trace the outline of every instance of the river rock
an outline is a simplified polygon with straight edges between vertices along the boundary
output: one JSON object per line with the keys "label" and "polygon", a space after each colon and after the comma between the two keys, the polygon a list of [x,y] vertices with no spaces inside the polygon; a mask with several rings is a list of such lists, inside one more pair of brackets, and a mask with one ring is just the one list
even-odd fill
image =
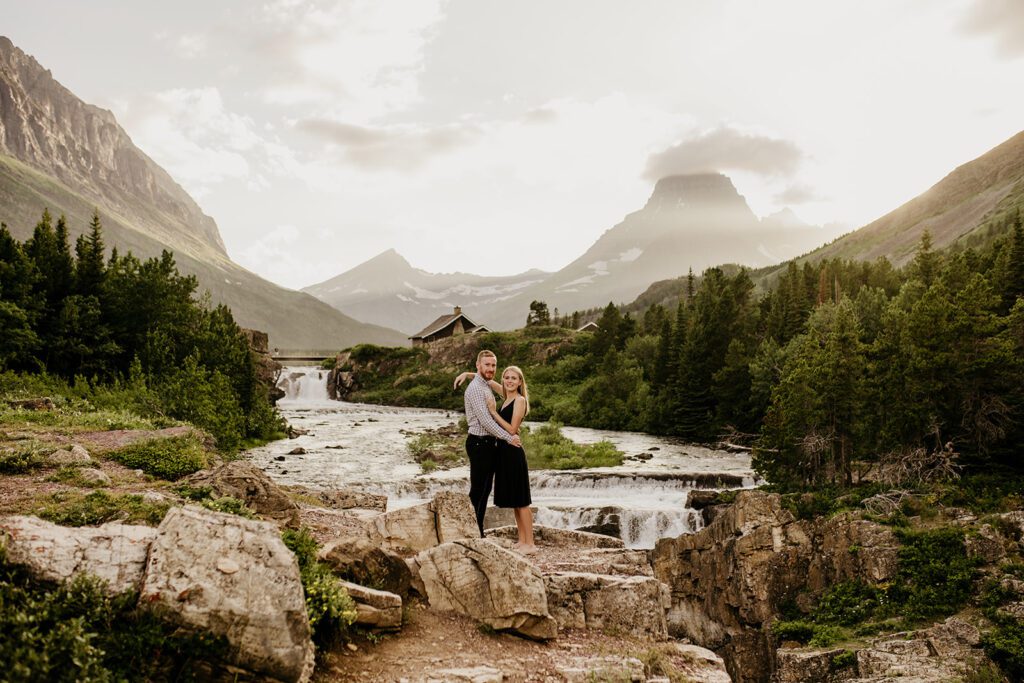
{"label": "river rock", "polygon": [[112,594],[138,589],[141,583],[150,545],[158,533],[155,529],[143,526],[109,523],[96,527],[67,528],[34,517],[20,516],[0,517],[0,538],[6,549],[6,561],[26,567],[35,579],[60,583],[80,574],[90,574],[106,582],[108,591]]}
{"label": "river rock", "polygon": [[573,572],[548,575],[544,577],[547,593],[548,608],[560,628],[583,628],[605,630],[663,641],[667,636],[665,613],[670,605],[669,588],[652,577],[632,576],[627,577]]}
{"label": "river rock", "polygon": [[358,584],[342,581],[341,583],[356,604],[357,610],[356,624],[381,630],[400,630],[402,623],[402,598],[398,595],[385,591],[372,589]]}
{"label": "river rock", "polygon": [[218,498],[228,496],[242,501],[247,506],[259,514],[296,526],[299,520],[297,504],[291,500],[285,491],[268,477],[263,471],[250,462],[239,460],[226,463],[210,470],[204,470],[186,477],[182,482],[193,487],[210,487]]}
{"label": "river rock", "polygon": [[[307,681],[313,672],[314,656],[303,589],[295,556],[284,544],[275,524],[189,506],[172,508],[159,527],[159,532],[151,547],[140,599],[140,603],[166,608],[167,617],[186,627],[206,630],[226,637],[231,648],[230,657],[235,664],[283,681]],[[225,559],[237,570],[225,572]]]}
{"label": "river rock", "polygon": [[408,595],[411,583],[411,572],[405,561],[399,555],[382,548],[365,538],[356,537],[339,539],[326,544],[320,551],[319,558],[331,566],[335,573],[359,584],[376,587],[386,591],[400,595]]}
{"label": "river rock", "polygon": [[68,465],[75,466],[86,465],[92,463],[92,459],[88,451],[80,445],[76,444],[67,449],[55,450],[47,457],[48,464],[56,466],[64,466]]}
{"label": "river rock", "polygon": [[454,611],[467,615],[498,630],[509,630],[536,640],[545,640],[557,637],[557,624],[548,611],[545,583],[538,569],[517,555],[484,539],[470,538],[443,544],[420,553],[411,561],[425,596],[433,608]]}

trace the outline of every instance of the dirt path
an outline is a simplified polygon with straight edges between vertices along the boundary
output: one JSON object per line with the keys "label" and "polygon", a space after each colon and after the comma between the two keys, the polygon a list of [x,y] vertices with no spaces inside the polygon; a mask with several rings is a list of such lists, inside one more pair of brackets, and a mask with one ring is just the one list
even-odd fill
{"label": "dirt path", "polygon": [[647,676],[662,675],[674,681],[729,681],[728,677],[716,676],[705,661],[674,643],[657,643],[589,630],[565,630],[555,642],[539,643],[480,627],[471,618],[452,613],[440,613],[418,604],[407,610],[409,617],[401,632],[370,640],[364,635],[355,639],[355,652],[344,645],[333,648],[322,659],[313,680],[318,683],[333,681],[399,682],[418,683],[430,681],[507,681],[513,683],[561,683],[567,680],[565,672],[570,668],[591,665],[591,672],[580,671],[579,680],[622,680],[626,669],[614,660],[635,657],[647,664]]}

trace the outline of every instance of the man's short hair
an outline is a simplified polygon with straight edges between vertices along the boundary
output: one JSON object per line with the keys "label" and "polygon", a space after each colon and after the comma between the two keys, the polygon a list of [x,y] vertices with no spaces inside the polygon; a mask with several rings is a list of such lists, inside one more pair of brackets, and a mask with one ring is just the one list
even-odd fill
{"label": "man's short hair", "polygon": [[490,350],[484,349],[479,352],[477,356],[476,362],[479,363],[482,358],[487,357],[492,357],[496,358],[496,354]]}

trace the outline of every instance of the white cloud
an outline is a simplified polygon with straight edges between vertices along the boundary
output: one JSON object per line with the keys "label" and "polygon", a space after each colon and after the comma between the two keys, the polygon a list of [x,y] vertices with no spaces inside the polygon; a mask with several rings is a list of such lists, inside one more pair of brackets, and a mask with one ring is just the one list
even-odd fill
{"label": "white cloud", "polygon": [[230,179],[248,179],[253,187],[268,186],[268,178],[254,173],[279,173],[290,164],[291,153],[277,141],[265,138],[252,118],[234,113],[227,109],[219,90],[213,86],[194,89],[174,89],[142,95],[115,105],[118,118],[138,146],[151,156],[191,193],[201,197],[208,193],[212,186]]}
{"label": "white cloud", "polygon": [[412,3],[380,2],[376,0],[280,0],[264,5],[247,32],[255,30],[256,34],[247,38],[252,56],[274,58],[267,71],[269,82],[259,89],[266,102],[282,105],[306,104],[322,113],[334,111],[350,121],[367,122],[392,112],[406,109],[419,99],[419,77],[423,69],[423,53],[443,15],[443,0],[418,0]]}
{"label": "white cloud", "polygon": [[989,36],[994,40],[997,54],[1005,58],[1016,58],[1024,55],[1024,4],[1019,0],[977,0],[967,12],[961,24],[961,29],[968,34]]}
{"label": "white cloud", "polygon": [[791,141],[741,131],[734,128],[724,126],[677,143],[649,157],[645,177],[653,181],[674,174],[727,172],[744,171],[767,177],[790,176],[796,171],[803,156],[802,151]]}

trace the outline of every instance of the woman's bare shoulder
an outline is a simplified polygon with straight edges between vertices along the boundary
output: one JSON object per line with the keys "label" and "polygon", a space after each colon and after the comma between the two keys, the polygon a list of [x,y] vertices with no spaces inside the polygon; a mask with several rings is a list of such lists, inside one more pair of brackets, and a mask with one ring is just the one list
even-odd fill
{"label": "woman's bare shoulder", "polygon": [[519,395],[514,398],[514,403],[517,405],[521,405],[525,404],[526,400],[524,396]]}

